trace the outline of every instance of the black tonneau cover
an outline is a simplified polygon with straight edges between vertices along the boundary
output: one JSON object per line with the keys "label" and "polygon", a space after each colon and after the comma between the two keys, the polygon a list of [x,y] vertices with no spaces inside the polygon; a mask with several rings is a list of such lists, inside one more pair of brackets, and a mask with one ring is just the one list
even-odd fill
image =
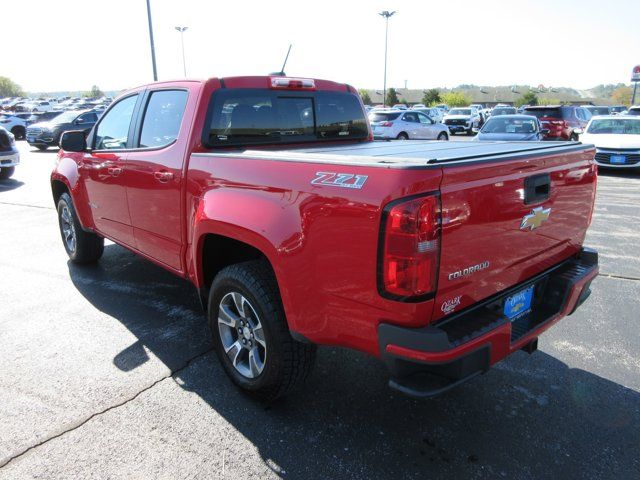
{"label": "black tonneau cover", "polygon": [[391,168],[422,168],[455,162],[486,160],[494,160],[528,156],[551,155],[571,151],[582,150],[594,147],[576,142],[449,142],[427,141],[375,141],[364,143],[271,150],[266,149],[237,151],[232,153],[228,150],[194,155],[223,156],[289,161],[382,167]]}

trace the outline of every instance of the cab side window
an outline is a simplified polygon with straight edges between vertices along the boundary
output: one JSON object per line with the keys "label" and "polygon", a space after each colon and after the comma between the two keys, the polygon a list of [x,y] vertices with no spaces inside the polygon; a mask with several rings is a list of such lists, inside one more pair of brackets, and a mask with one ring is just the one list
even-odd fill
{"label": "cab side window", "polygon": [[169,145],[177,139],[179,132],[185,108],[188,95],[186,91],[178,90],[163,90],[152,92],[149,98],[145,112],[141,130],[139,143],[136,147],[143,148],[157,148]]}
{"label": "cab side window", "polygon": [[133,95],[119,101],[104,115],[96,130],[95,139],[95,150],[104,150],[123,149],[127,146],[129,130],[138,95]]}

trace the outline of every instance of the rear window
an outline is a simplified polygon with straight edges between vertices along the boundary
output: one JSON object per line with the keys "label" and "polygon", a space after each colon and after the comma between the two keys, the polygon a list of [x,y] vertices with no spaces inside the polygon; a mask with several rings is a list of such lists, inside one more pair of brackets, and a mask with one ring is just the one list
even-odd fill
{"label": "rear window", "polygon": [[640,108],[630,108],[627,114],[629,115],[636,116],[640,115]]}
{"label": "rear window", "polygon": [[401,112],[395,112],[385,113],[375,112],[369,114],[369,119],[372,123],[377,122],[392,121],[396,119],[400,116]]}
{"label": "rear window", "polygon": [[524,113],[528,115],[536,116],[538,118],[562,118],[561,108],[525,108]]}
{"label": "rear window", "polygon": [[607,107],[583,107],[587,110],[593,115],[609,115],[610,111],[611,110]]}
{"label": "rear window", "polygon": [[260,89],[224,89],[213,93],[208,114],[208,129],[204,133],[204,144],[210,146],[230,146],[246,144],[263,144],[294,143],[310,141],[367,139],[369,134],[368,125],[358,97],[354,94],[338,92],[321,92],[275,91]]}

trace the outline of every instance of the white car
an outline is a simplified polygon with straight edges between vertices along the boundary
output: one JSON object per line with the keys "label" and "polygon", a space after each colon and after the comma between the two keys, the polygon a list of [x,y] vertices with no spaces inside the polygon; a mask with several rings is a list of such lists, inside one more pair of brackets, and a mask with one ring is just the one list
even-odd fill
{"label": "white car", "polygon": [[449,132],[446,126],[433,120],[423,113],[418,111],[408,110],[400,110],[392,109],[381,111],[372,111],[369,115],[369,119],[375,139],[381,139],[390,140],[394,139],[401,140],[417,139],[426,140],[436,140],[445,141],[449,139]]}
{"label": "white car", "polygon": [[595,160],[599,166],[626,169],[640,169],[640,117],[613,115],[595,116],[589,122],[584,132],[580,136],[580,142],[595,145],[596,149]]}
{"label": "white car", "polygon": [[15,144],[15,139],[13,135],[3,127],[0,127],[0,180],[5,180],[11,177],[15,170],[15,166],[19,164],[20,160],[20,156]]}
{"label": "white car", "polygon": [[438,123],[442,123],[444,115],[443,111],[439,109],[434,107],[430,108],[429,107],[419,108],[415,108],[411,109],[423,113],[428,116],[436,122]]}
{"label": "white car", "polygon": [[53,110],[55,103],[47,101],[36,101],[25,105],[25,110],[33,112],[48,112]]}
{"label": "white car", "polygon": [[8,131],[13,134],[16,139],[24,139],[26,134],[27,121],[14,115],[10,114],[0,115],[0,127],[2,127]]}
{"label": "white car", "polygon": [[451,108],[447,114],[443,117],[443,122],[449,129],[452,134],[459,133],[466,133],[469,135],[473,133],[473,128],[480,128],[481,117],[477,109],[470,107],[464,107],[460,108]]}

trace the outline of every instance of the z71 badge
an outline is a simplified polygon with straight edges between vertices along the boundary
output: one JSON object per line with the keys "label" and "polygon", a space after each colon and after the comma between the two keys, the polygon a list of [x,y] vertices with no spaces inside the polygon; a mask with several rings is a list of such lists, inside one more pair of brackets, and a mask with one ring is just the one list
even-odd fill
{"label": "z71 badge", "polygon": [[322,185],[346,188],[361,189],[364,185],[368,177],[365,175],[358,175],[342,173],[326,172],[317,172],[316,177],[311,182],[311,184],[318,185]]}

